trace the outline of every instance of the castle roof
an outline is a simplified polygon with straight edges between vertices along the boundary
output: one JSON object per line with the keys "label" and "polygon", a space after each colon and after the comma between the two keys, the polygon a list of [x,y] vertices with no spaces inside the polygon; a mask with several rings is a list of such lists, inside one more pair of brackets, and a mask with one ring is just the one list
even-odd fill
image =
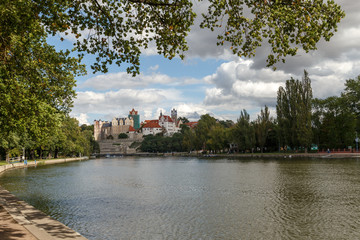
{"label": "castle roof", "polygon": [[172,118],[171,117],[166,115],[163,115],[159,117],[159,119],[164,118],[165,122],[173,122]]}
{"label": "castle roof", "polygon": [[134,108],[128,113],[131,115],[138,115],[138,111],[134,110]]}
{"label": "castle roof", "polygon": [[145,120],[146,123],[145,124],[143,127],[144,128],[161,128],[160,124],[159,126],[159,121],[157,120]]}
{"label": "castle roof", "polygon": [[190,127],[190,128],[194,128],[198,123],[199,122],[190,122],[186,123],[183,123],[186,125]]}

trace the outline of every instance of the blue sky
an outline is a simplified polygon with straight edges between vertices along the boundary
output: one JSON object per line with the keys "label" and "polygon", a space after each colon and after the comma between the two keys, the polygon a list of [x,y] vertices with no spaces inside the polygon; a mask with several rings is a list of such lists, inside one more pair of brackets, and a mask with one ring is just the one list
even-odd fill
{"label": "blue sky", "polygon": [[[160,111],[169,115],[171,108],[178,109],[178,115],[195,120],[202,114],[209,113],[219,119],[230,119],[236,121],[242,109],[247,109],[253,120],[265,105],[269,106],[271,113],[275,116],[276,93],[278,88],[291,78],[300,79],[305,68],[309,73],[315,97],[323,98],[334,95],[339,95],[344,88],[345,80],[360,75],[360,2],[353,0],[335,1],[345,10],[346,16],[339,25],[338,31],[330,42],[321,41],[318,46],[318,50],[310,53],[299,52],[297,56],[288,58],[285,64],[279,64],[276,72],[265,67],[265,60],[270,48],[265,45],[257,50],[257,57],[249,59],[244,59],[233,56],[227,47],[216,47],[216,34],[194,26],[187,39],[189,46],[184,62],[177,57],[170,61],[161,56],[154,54],[154,49],[149,49],[144,52],[141,58],[141,74],[134,78],[126,74],[125,67],[111,66],[107,74],[98,73],[94,75],[88,66],[88,75],[77,78],[77,95],[71,115],[77,118],[82,123],[92,124],[94,119],[110,120],[114,117],[125,117],[133,107],[140,112],[141,120],[157,118]],[[50,44],[54,44],[59,48],[72,48],[72,41],[71,37],[62,42],[57,39],[61,36],[56,36],[48,40]],[[85,56],[84,63],[89,64],[95,59],[91,56]]]}

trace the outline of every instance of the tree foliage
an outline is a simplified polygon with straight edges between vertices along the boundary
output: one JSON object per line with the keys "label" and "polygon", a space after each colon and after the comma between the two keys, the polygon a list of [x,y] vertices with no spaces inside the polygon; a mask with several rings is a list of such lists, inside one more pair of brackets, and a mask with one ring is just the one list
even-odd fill
{"label": "tree foliage", "polygon": [[254,127],[257,141],[262,152],[268,136],[268,134],[270,130],[272,120],[270,117],[270,113],[267,106],[265,105],[264,111],[262,108],[261,111],[254,123]]}
{"label": "tree foliage", "polygon": [[295,55],[300,47],[306,52],[316,49],[316,43],[323,37],[327,42],[334,34],[340,19],[344,17],[344,13],[339,6],[333,1],[313,0],[265,0],[261,1],[253,0],[228,1],[224,0],[219,1],[211,0],[208,9],[208,13],[203,14],[204,20],[200,26],[212,29],[220,28],[223,33],[218,35],[218,45],[223,45],[227,42],[230,43],[232,52],[239,56],[254,56],[257,48],[262,45],[262,41],[267,41],[270,45],[272,50],[267,59],[268,66],[272,66],[280,60],[284,62],[287,55]]}
{"label": "tree foliage", "polygon": [[211,150],[216,153],[224,149],[229,146],[226,146],[226,136],[224,127],[219,123],[217,123],[209,129],[208,139],[206,142],[206,148],[209,150]]}
{"label": "tree foliage", "polygon": [[205,150],[207,149],[206,144],[210,137],[209,135],[210,131],[210,129],[216,125],[216,119],[207,114],[201,116],[195,129],[196,143],[196,149],[201,149]]}
{"label": "tree foliage", "polygon": [[252,148],[253,150],[255,143],[255,134],[253,126],[250,121],[250,116],[245,109],[241,111],[240,116],[233,130],[233,140],[237,145],[239,150],[244,152],[248,150],[253,152]]}
{"label": "tree foliage", "polygon": [[310,146],[312,138],[311,119],[311,108],[312,94],[311,81],[306,71],[304,71],[304,75],[302,81],[293,79],[288,80],[287,79],[285,89],[281,86],[278,91],[276,112],[277,110],[277,118],[279,126],[281,130],[280,134],[282,135],[284,141],[283,143],[292,147],[306,147]]}
{"label": "tree foliage", "polygon": [[41,146],[59,124],[60,115],[68,113],[72,105],[72,99],[75,95],[73,88],[75,84],[74,76],[84,73],[84,67],[79,64],[79,60],[70,56],[70,51],[56,51],[54,47],[46,43],[47,36],[43,24],[39,19],[38,10],[33,8],[34,2],[30,1],[3,1],[0,5],[0,107],[0,136],[3,140],[0,144],[6,151],[10,150],[6,142],[14,144],[11,137],[15,135]]}
{"label": "tree foliage", "polygon": [[165,137],[160,135],[149,135],[145,136],[143,141],[142,142],[140,147],[141,151],[146,152],[182,152],[183,150],[182,141],[183,143],[183,134],[177,133],[170,137],[169,136]]}
{"label": "tree foliage", "polygon": [[[171,1],[165,0],[83,0],[79,1],[67,0],[27,0],[21,1],[3,0],[0,12],[4,27],[2,32],[19,34],[25,30],[34,35],[43,28],[50,34],[54,35],[60,33],[62,41],[66,35],[72,35],[75,40],[74,50],[78,51],[81,55],[85,53],[96,55],[96,61],[92,66],[94,71],[107,72],[107,65],[114,63],[120,65],[124,63],[130,64],[127,69],[129,73],[139,74],[139,58],[142,50],[152,46],[156,46],[157,52],[165,57],[170,59],[176,56],[184,58],[184,52],[188,49],[186,37],[191,30],[196,16],[192,1],[186,0]],[[218,45],[230,44],[233,53],[239,56],[254,56],[257,48],[264,42],[268,42],[272,49],[267,61],[269,66],[274,65],[277,61],[282,60],[288,55],[295,55],[300,47],[307,52],[316,49],[317,42],[322,38],[328,41],[337,29],[337,25],[344,16],[344,12],[334,1],[314,0],[266,0],[262,1],[252,0],[228,1],[224,0],[218,1],[210,0],[207,12],[202,13],[202,21],[200,27],[212,30],[219,29]],[[41,23],[39,28],[33,30],[32,25]],[[5,47],[9,49],[12,45],[6,42]]]}
{"label": "tree foliage", "polygon": [[314,112],[312,122],[313,120],[314,141],[319,144],[320,148],[340,148],[342,149],[352,145],[354,142],[356,130],[357,116],[352,110],[352,107],[348,103],[346,98],[342,97],[337,97],[333,96],[325,99],[314,99],[313,104],[313,110]]}
{"label": "tree foliage", "polygon": [[345,90],[342,94],[342,97],[346,100],[347,104],[346,108],[347,107],[349,107],[351,111],[353,111],[359,118],[360,116],[360,100],[359,102],[360,96],[360,76],[358,76],[358,77],[354,79],[350,79],[346,80],[345,86]]}
{"label": "tree foliage", "polygon": [[129,136],[125,133],[121,133],[118,135],[118,139],[127,139]]}

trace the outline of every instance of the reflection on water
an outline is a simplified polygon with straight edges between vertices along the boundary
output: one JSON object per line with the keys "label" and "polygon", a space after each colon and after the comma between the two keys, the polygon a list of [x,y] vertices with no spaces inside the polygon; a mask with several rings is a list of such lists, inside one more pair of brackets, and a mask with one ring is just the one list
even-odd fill
{"label": "reflection on water", "polygon": [[0,184],[22,199],[91,239],[360,239],[360,228],[360,161],[347,159],[347,160],[250,160],[202,160],[194,158],[122,158],[120,159],[102,159],[10,171],[1,175]]}

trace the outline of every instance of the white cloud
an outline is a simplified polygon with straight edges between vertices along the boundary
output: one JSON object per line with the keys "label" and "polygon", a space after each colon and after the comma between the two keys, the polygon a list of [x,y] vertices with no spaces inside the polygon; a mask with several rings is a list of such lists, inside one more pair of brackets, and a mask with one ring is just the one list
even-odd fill
{"label": "white cloud", "polygon": [[74,102],[73,114],[78,115],[81,113],[87,113],[107,115],[116,116],[126,116],[129,110],[133,108],[146,110],[147,117],[150,115],[150,109],[156,108],[160,106],[170,106],[171,103],[182,100],[181,92],[175,89],[146,89],[142,90],[130,89],[122,89],[117,91],[111,91],[103,93],[95,92],[91,91],[77,92],[77,97]]}
{"label": "white cloud", "polygon": [[237,109],[246,109],[259,108],[265,105],[274,105],[276,100],[277,89],[288,79],[292,76],[281,71],[273,71],[269,69],[264,69],[256,70],[251,68],[253,62],[250,60],[237,59],[237,60],[221,64],[214,74],[205,77],[204,80],[209,83],[210,83],[216,86],[206,90],[206,96],[204,100],[205,105],[214,109],[216,108],[225,110],[234,111]]}
{"label": "white cloud", "polygon": [[[77,87],[80,89],[90,89],[100,91],[122,89],[128,89],[143,88],[150,87],[155,84],[161,85],[165,87],[174,86],[178,86],[191,85],[198,84],[203,82],[203,80],[190,77],[186,77],[176,78],[165,74],[154,72],[147,74],[141,73],[134,77],[125,72],[119,72],[113,73],[101,74],[90,78],[86,80]],[[149,68],[154,71],[158,69],[160,65],[156,65],[154,66]]]}
{"label": "white cloud", "polygon": [[85,113],[81,113],[77,115],[74,115],[72,112],[70,115],[78,120],[80,125],[87,124],[85,125],[90,125],[90,123],[88,121],[88,115]]}
{"label": "white cloud", "polygon": [[151,71],[155,71],[159,69],[159,65],[157,64],[154,66],[152,66],[148,69]]}
{"label": "white cloud", "polygon": [[157,73],[153,73],[149,75],[140,74],[135,77],[133,77],[125,72],[119,72],[117,73],[111,73],[98,75],[94,77],[88,79],[83,83],[79,85],[79,88],[89,88],[97,90],[122,89],[120,88],[133,88],[146,87],[152,84],[169,84],[180,81],[170,77],[166,75]]}

